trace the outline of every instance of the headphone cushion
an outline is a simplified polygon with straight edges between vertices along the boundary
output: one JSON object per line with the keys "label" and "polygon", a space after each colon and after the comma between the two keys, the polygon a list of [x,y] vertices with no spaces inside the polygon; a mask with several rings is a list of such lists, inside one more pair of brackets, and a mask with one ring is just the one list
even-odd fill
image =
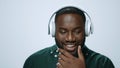
{"label": "headphone cushion", "polygon": [[90,35],[91,28],[90,30],[91,26],[91,23],[88,22],[88,20],[86,20],[85,25],[85,35],[88,36]]}

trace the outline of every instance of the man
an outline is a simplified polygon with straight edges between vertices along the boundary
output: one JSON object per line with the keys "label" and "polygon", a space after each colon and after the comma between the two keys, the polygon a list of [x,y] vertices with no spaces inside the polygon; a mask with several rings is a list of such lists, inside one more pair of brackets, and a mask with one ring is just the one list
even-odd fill
{"label": "man", "polygon": [[23,68],[114,68],[114,66],[110,59],[105,56],[95,52],[91,50],[86,47],[85,42],[86,36],[88,36],[91,31],[92,33],[92,27],[91,23],[88,23],[85,14],[86,16],[86,12],[83,11],[75,7],[69,6],[61,9],[54,13],[53,16],[55,15],[55,22],[51,23],[51,19],[49,25],[50,35],[51,33],[53,37],[55,37],[56,44],[52,46],[39,51],[30,56],[26,61]]}

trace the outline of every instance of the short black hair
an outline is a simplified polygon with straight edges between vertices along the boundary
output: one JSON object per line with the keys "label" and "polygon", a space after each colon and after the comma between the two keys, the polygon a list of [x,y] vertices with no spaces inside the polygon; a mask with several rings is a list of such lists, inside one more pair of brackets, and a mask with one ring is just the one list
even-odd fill
{"label": "short black hair", "polygon": [[59,15],[66,14],[71,14],[69,13],[77,14],[81,16],[82,16],[84,22],[85,24],[86,18],[84,12],[84,11],[76,7],[70,6],[66,6],[68,7],[64,7],[60,9],[56,12],[55,21],[56,23],[56,19],[57,19]]}

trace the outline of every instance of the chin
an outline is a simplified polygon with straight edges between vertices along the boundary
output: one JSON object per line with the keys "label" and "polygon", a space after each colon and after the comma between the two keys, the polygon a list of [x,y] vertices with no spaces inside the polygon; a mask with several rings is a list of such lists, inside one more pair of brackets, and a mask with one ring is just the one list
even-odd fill
{"label": "chin", "polygon": [[77,47],[76,50],[72,52],[69,52],[70,54],[76,57],[78,57],[77,51]]}

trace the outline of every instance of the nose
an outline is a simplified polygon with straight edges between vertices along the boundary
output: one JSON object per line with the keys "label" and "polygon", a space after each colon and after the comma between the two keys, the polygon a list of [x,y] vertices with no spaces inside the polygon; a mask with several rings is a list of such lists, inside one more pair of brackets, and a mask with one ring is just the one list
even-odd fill
{"label": "nose", "polygon": [[75,40],[75,36],[71,33],[73,32],[69,32],[67,35],[66,40],[66,42],[74,42]]}

